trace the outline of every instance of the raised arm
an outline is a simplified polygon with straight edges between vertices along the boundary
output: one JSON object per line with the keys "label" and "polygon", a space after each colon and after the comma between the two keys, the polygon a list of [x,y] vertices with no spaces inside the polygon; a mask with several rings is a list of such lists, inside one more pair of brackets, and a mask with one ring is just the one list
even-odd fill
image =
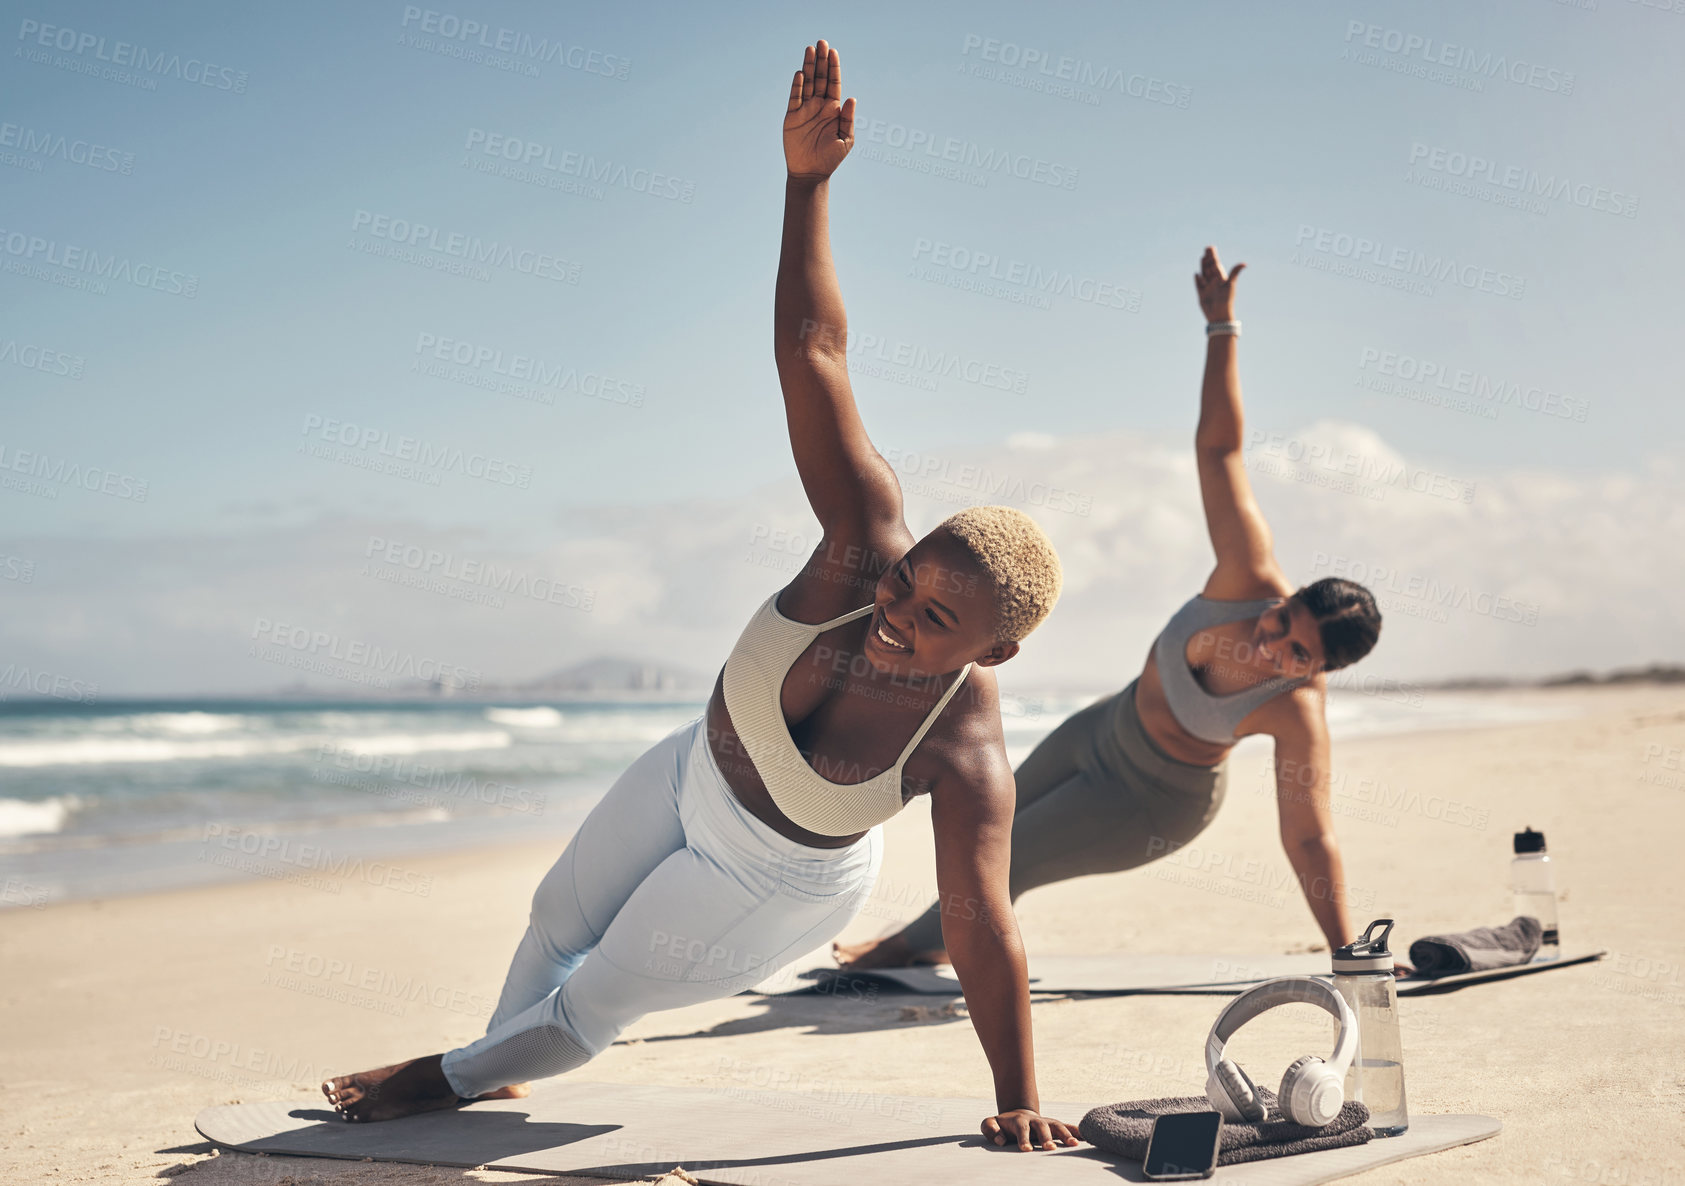
{"label": "raised arm", "polygon": [[[1238,366],[1238,336],[1233,334],[1209,335],[1196,442],[1197,465],[1206,520],[1217,563],[1204,589],[1205,596],[1217,599],[1242,600],[1291,591],[1274,558],[1271,532],[1252,491],[1243,458],[1243,415]],[[1194,282],[1208,323],[1234,321],[1234,283],[1246,265],[1242,263],[1225,275],[1214,248],[1207,246]]]}
{"label": "raised arm", "polygon": [[884,526],[903,531],[901,490],[894,471],[870,442],[852,395],[846,367],[847,321],[829,246],[828,180],[852,148],[855,99],[841,100],[840,58],[823,39],[805,50],[803,66],[793,79],[782,134],[788,172],[782,241],[775,300],[774,348],[795,462],[812,508],[831,542],[863,543]]}

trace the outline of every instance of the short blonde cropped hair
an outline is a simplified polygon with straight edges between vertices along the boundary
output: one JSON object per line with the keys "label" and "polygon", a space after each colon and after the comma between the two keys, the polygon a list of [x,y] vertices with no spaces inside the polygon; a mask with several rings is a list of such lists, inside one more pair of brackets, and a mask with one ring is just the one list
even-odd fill
{"label": "short blonde cropped hair", "polygon": [[1062,588],[1062,568],[1050,539],[1028,514],[1006,505],[989,505],[966,508],[939,524],[973,555],[993,582],[996,605],[996,640],[1017,642],[1029,635],[1054,607]]}

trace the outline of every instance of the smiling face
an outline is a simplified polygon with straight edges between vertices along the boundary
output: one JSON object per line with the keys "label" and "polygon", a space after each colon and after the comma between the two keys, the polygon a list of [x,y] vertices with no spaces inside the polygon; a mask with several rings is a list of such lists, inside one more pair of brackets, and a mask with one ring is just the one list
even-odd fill
{"label": "smiling face", "polygon": [[922,539],[882,575],[876,584],[874,610],[868,621],[864,654],[878,672],[888,675],[930,676],[955,670],[970,662],[992,667],[1018,653],[1018,643],[996,641],[997,617],[992,583],[970,551],[940,528]]}
{"label": "smiling face", "polygon": [[1307,678],[1323,670],[1325,659],[1320,627],[1316,619],[1295,596],[1261,614],[1251,638],[1261,666],[1277,675],[1295,678]]}

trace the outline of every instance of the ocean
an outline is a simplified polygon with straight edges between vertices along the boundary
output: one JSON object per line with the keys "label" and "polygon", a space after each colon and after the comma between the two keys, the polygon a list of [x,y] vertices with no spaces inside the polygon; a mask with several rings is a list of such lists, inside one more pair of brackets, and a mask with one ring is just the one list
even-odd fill
{"label": "ocean", "polygon": [[[527,703],[228,700],[137,701],[91,705],[46,700],[0,702],[0,909],[265,877],[314,885],[334,893],[358,881],[417,893],[417,880],[394,859],[404,854],[540,839],[561,845],[617,775],[650,745],[703,711],[702,700]],[[1334,737],[1487,724],[1538,716],[1490,698],[1392,690],[1332,692],[1328,714]],[[1003,699],[1008,756],[1015,764],[1064,718],[1096,697],[1088,694]]]}

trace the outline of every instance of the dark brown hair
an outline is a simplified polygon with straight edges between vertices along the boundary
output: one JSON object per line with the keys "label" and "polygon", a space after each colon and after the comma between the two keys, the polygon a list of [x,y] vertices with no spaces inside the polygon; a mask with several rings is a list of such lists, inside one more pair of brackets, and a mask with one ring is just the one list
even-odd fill
{"label": "dark brown hair", "polygon": [[1294,595],[1317,621],[1325,658],[1324,670],[1333,671],[1353,664],[1368,654],[1378,640],[1382,617],[1373,596],[1367,588],[1352,581],[1332,577],[1319,580],[1298,590]]}

